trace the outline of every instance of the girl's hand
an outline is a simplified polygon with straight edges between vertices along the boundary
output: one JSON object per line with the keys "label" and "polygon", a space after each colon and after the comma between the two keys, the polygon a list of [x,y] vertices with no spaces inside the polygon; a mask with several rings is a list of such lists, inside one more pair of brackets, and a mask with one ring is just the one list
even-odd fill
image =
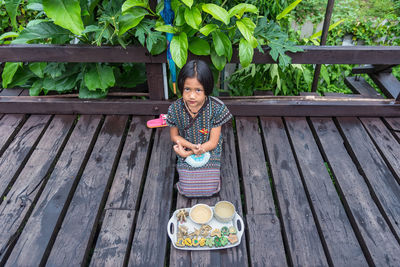
{"label": "girl's hand", "polygon": [[184,158],[185,158],[191,155],[192,153],[191,151],[187,151],[186,152],[185,147],[183,147],[179,141],[179,139],[176,144],[176,145],[173,146],[175,153]]}
{"label": "girl's hand", "polygon": [[195,146],[192,150],[194,154],[199,155],[200,155],[206,152],[202,145],[200,144],[199,144]]}

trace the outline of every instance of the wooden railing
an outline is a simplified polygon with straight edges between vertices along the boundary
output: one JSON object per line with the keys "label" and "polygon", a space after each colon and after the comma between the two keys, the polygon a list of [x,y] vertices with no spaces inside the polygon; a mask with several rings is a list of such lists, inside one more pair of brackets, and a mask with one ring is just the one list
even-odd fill
{"label": "wooden railing", "polygon": [[[235,114],[246,115],[253,111],[252,115],[302,115],[313,114],[315,110],[319,109],[318,116],[332,112],[342,116],[348,114],[371,115],[378,107],[387,108],[385,115],[398,114],[398,104],[394,100],[400,101],[400,83],[390,72],[391,67],[400,63],[400,46],[300,46],[304,51],[295,53],[287,53],[292,59],[292,63],[301,64],[373,64],[367,67],[355,68],[353,73],[368,73],[390,100],[365,99],[361,102],[337,99],[334,103],[329,99],[314,97],[295,97],[281,98],[279,105],[273,108],[266,106],[276,103],[277,98],[263,98],[263,103],[259,98],[255,104],[255,99],[243,98],[239,100],[234,98],[226,99]],[[158,114],[165,111],[170,102],[160,102],[163,98],[163,85],[162,64],[167,62],[165,53],[152,57],[144,47],[129,47],[125,49],[118,46],[106,47],[71,45],[0,45],[0,62],[135,62],[145,63],[149,93],[149,97],[153,102],[135,103],[135,114]],[[254,53],[253,63],[259,64],[268,63],[276,63],[269,54],[268,46],[262,54],[256,49]],[[3,101],[0,107],[0,112],[33,112],[26,107],[14,108],[9,99]],[[119,103],[108,101],[108,105],[116,105],[112,112],[120,114],[129,112],[129,103],[123,101]],[[80,100],[73,100],[74,105],[70,106],[70,110],[58,110],[57,113],[81,113],[86,111],[87,106],[76,108]],[[58,105],[51,107],[50,101],[41,99],[40,103],[47,103],[48,107],[43,107],[41,111],[54,112]],[[235,47],[231,63],[239,63],[238,51]],[[195,58],[200,58],[208,62],[212,60],[207,56],[197,56],[189,54],[188,60]],[[347,81],[349,86],[362,86],[353,79]],[[92,107],[91,113],[105,113],[100,108]],[[96,105],[94,101],[86,101],[84,105]],[[59,105],[66,104],[65,100],[57,100]],[[31,103],[37,100],[17,100]],[[345,108],[341,110],[336,109],[341,105]],[[297,111],[291,109],[297,105]],[[5,111],[6,106],[12,110]],[[300,105],[307,108],[298,108]],[[298,113],[301,109],[303,113]]]}

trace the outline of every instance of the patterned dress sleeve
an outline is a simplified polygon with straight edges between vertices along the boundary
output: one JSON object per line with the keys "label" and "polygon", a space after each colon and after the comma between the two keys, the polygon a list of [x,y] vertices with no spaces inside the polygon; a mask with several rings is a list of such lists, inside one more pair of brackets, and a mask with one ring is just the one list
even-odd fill
{"label": "patterned dress sleeve", "polygon": [[217,100],[213,102],[215,102],[215,108],[212,121],[212,128],[218,127],[224,124],[229,121],[232,117],[232,115],[224,103],[220,100],[216,98],[213,98],[213,100]]}
{"label": "patterned dress sleeve", "polygon": [[167,125],[171,127],[177,127],[178,121],[177,115],[178,117],[177,108],[177,103],[176,101],[169,106],[166,121]]}

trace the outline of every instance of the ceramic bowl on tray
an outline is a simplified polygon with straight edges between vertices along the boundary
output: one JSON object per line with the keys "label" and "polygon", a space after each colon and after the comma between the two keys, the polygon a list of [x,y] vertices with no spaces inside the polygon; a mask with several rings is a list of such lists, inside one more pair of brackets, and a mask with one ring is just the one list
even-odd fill
{"label": "ceramic bowl on tray", "polygon": [[205,204],[199,204],[195,205],[190,209],[189,216],[192,221],[198,224],[206,224],[210,222],[212,220],[213,216],[213,211],[210,206],[209,206]]}

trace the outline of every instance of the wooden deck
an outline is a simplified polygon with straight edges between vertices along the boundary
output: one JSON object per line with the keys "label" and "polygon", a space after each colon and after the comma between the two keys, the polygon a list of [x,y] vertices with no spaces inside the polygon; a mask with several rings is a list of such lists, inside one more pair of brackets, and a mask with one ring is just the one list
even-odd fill
{"label": "wooden deck", "polygon": [[[222,188],[218,197],[190,200],[177,194],[172,188],[178,178],[175,169],[175,157],[167,128],[149,129],[144,126],[149,116],[2,114],[0,122],[0,263],[6,266],[123,266],[286,266],[367,266],[400,266],[400,118],[314,117],[237,117],[223,129]],[[167,222],[174,210],[201,202],[213,205],[220,199],[232,201],[245,221],[246,230],[239,247],[215,251],[192,252],[176,250],[167,237]]]}

